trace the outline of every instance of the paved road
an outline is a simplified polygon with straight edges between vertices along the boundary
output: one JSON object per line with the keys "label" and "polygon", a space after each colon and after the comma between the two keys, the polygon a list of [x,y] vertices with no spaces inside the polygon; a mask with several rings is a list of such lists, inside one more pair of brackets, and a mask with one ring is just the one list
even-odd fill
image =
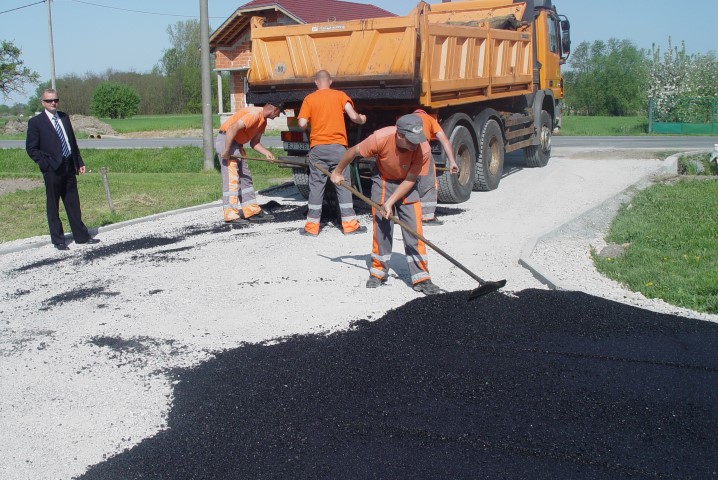
{"label": "paved road", "polygon": [[[569,137],[553,137],[553,144],[555,148],[594,148],[647,149],[669,150],[712,149],[714,144],[718,144],[718,136],[649,136],[627,137],[593,137],[573,136]],[[80,140],[79,145],[81,149],[96,148],[105,149],[128,148],[154,148],[188,146],[203,146],[201,137],[193,138],[167,138],[145,139],[105,138],[98,140]],[[0,148],[24,148],[25,140],[0,140]],[[280,147],[281,142],[278,136],[267,136],[262,139],[265,146]]]}

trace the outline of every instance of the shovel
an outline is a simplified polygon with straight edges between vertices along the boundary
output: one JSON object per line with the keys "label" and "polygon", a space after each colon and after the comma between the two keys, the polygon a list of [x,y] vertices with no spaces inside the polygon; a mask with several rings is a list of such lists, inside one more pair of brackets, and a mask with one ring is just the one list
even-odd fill
{"label": "shovel", "polygon": [[[495,291],[505,286],[507,280],[491,281],[486,281],[478,276],[415,230],[409,225],[392,214],[388,218],[397,224],[430,247],[453,264],[470,276],[479,283],[479,287],[476,288],[469,293],[468,300],[470,301]],[[351,186],[342,181],[340,185],[377,210],[381,208],[378,204],[374,202]],[[314,166],[329,178],[331,175],[326,169],[319,165]]]}

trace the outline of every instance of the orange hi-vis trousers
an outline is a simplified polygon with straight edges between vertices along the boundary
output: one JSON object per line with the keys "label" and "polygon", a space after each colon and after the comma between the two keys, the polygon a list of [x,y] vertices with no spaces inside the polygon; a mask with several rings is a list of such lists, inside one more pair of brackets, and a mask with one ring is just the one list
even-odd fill
{"label": "orange hi-vis trousers", "polygon": [[[382,280],[386,280],[393,246],[393,232],[394,222],[381,216],[373,207],[373,238],[372,259],[370,274]],[[406,257],[413,286],[430,278],[428,267],[428,258],[425,243],[402,229],[402,235]],[[394,204],[394,215],[411,226],[414,230],[423,235],[421,215],[421,205],[418,201],[418,194],[415,187],[405,198],[403,203]],[[375,174],[372,187],[372,198],[376,203],[383,204],[385,200],[389,198],[401,182],[387,181]]]}
{"label": "orange hi-vis trousers", "polygon": [[[325,189],[328,178],[315,167],[317,163],[330,172],[334,170],[339,160],[346,150],[343,145],[335,144],[316,145],[311,149],[309,155],[309,163],[310,167],[309,184],[310,191],[308,201],[308,212],[305,227],[306,231],[315,235],[319,233],[322,208]],[[351,192],[342,187],[336,187],[336,195],[341,218],[342,229],[345,234],[356,230],[359,226],[353,206],[353,198]],[[351,185],[349,167],[343,172],[344,181]]]}
{"label": "orange hi-vis trousers", "polygon": [[233,157],[246,157],[244,148],[234,142],[229,153],[233,158],[222,160],[221,156],[225,146],[225,134],[218,134],[215,144],[221,164],[222,186],[223,195],[222,200],[224,221],[230,221],[240,218],[240,206],[245,219],[259,213],[261,209],[257,203],[251,175],[246,159]]}

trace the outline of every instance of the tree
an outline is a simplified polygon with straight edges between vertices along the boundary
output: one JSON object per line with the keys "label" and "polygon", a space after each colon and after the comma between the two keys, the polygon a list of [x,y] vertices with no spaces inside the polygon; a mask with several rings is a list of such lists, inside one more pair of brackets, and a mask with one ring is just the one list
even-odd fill
{"label": "tree", "polygon": [[140,99],[139,94],[131,86],[110,82],[106,82],[99,85],[94,91],[90,105],[90,110],[92,114],[98,117],[121,118],[129,117],[136,114]]}
{"label": "tree", "polygon": [[170,83],[170,92],[183,113],[199,113],[201,109],[201,83],[200,24],[198,20],[178,21],[175,25],[168,26],[167,31],[172,47],[164,51],[163,56],[158,65],[158,71],[165,75]]}
{"label": "tree", "polygon": [[582,41],[573,51],[569,62],[572,69],[565,73],[566,95],[565,103],[568,110],[588,115],[611,115],[616,116],[629,115],[644,112],[646,107],[648,76],[648,65],[645,52],[641,51],[629,40],[610,39],[608,42],[596,41],[591,44]]}
{"label": "tree", "polygon": [[37,73],[24,66],[24,62],[20,59],[21,50],[12,43],[4,40],[0,42],[0,92],[7,98],[11,92],[24,93],[24,83],[36,83],[39,77]]}
{"label": "tree", "polygon": [[654,120],[661,122],[686,122],[693,123],[716,122],[716,97],[718,97],[718,61],[714,52],[691,55],[687,54],[685,45],[682,41],[680,48],[673,45],[669,36],[667,50],[662,55],[660,49],[654,45],[652,51],[650,69],[649,94],[654,108]]}

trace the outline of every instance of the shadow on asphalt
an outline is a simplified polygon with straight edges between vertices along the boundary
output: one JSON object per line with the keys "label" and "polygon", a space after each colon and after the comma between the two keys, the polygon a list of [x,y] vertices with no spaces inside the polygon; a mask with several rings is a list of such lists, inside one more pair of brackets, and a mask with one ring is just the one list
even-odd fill
{"label": "shadow on asphalt", "polygon": [[718,454],[718,324],[651,312],[575,292],[525,290],[512,297],[495,293],[467,304],[467,291],[417,299],[375,321],[358,321],[350,330],[325,336],[295,336],[273,344],[249,345],[230,350],[193,369],[179,371],[167,430],[88,470],[82,479],[262,479],[517,478],[538,479],[707,478],[715,475]]}

